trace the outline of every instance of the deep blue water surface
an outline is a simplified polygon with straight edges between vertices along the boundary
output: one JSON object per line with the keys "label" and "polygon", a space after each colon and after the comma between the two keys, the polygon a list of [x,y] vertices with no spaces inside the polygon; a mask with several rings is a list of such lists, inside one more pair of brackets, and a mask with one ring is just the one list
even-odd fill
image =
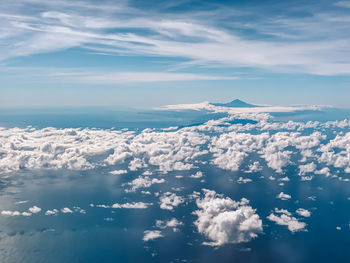
{"label": "deep blue water surface", "polygon": [[[71,171],[66,169],[48,170],[24,170],[5,174],[0,177],[0,210],[16,210],[23,211],[35,205],[45,211],[49,209],[78,206],[87,213],[59,214],[55,216],[45,216],[43,212],[28,217],[20,216],[9,217],[0,215],[0,261],[5,263],[76,262],[277,262],[350,262],[350,233],[349,229],[350,215],[350,184],[330,177],[318,176],[311,181],[299,181],[296,165],[289,165],[283,175],[277,175],[271,168],[264,167],[262,171],[245,174],[240,171],[235,172],[223,170],[206,163],[197,164],[204,175],[203,181],[187,177],[192,171],[172,171],[167,174],[155,173],[156,178],[166,178],[166,183],[153,185],[145,190],[153,192],[175,192],[179,189],[178,195],[186,196],[203,188],[212,189],[237,201],[243,197],[250,199],[250,205],[255,208],[263,222],[264,232],[248,243],[230,244],[219,247],[212,247],[201,245],[207,238],[197,232],[194,223],[197,217],[191,213],[197,209],[195,201],[187,201],[172,211],[159,209],[159,197],[139,192],[128,194],[124,192],[123,184],[129,182],[147,170],[130,171],[126,174],[116,175],[110,174],[110,170],[126,168],[117,166],[110,166],[84,171]],[[49,112],[1,111],[0,116],[0,126],[11,127],[25,127],[29,125],[39,128],[50,126],[59,128],[74,127],[118,128],[141,129],[148,127],[156,128],[193,126],[211,119],[217,119],[225,115],[199,112],[153,112],[100,110],[96,112],[90,109],[77,112],[64,112],[56,110]],[[311,211],[312,217],[302,219],[307,224],[306,231],[292,233],[284,226],[278,225],[265,218],[277,207],[295,211],[299,206]],[[165,237],[146,242],[142,240],[144,231],[154,229],[155,219],[167,220],[174,217],[184,222],[177,233],[168,228],[163,231]],[[301,115],[283,114],[274,114],[278,120],[331,120],[336,118],[334,112]],[[148,209],[110,209],[91,207],[90,204],[106,204],[134,202],[154,203]],[[285,201],[275,198],[281,191],[288,192],[294,199]],[[277,179],[288,175],[291,181],[281,188]],[[241,175],[251,178],[252,182],[238,185],[237,180]],[[338,114],[339,119],[348,116],[348,112],[343,111]],[[277,180],[270,180],[269,176],[275,176]],[[248,120],[241,124],[255,123]],[[341,231],[335,230],[340,225]],[[250,161],[257,157],[251,156]]]}

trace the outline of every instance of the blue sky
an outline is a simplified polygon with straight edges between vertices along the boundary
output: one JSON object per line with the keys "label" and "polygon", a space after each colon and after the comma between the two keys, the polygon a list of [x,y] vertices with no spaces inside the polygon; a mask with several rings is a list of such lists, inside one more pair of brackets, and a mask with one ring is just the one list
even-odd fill
{"label": "blue sky", "polygon": [[303,104],[324,104],[349,108],[350,88],[350,1],[181,1],[77,1],[1,0],[0,10],[0,103],[1,107],[84,106],[121,106],[145,108],[176,103],[191,103],[205,101],[227,101],[238,98],[254,103],[280,105]]}

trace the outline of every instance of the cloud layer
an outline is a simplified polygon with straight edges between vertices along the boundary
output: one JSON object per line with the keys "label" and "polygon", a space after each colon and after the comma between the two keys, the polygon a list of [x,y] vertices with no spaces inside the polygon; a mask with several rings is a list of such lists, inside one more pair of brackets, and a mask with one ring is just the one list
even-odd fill
{"label": "cloud layer", "polygon": [[210,239],[210,242],[204,242],[204,244],[212,246],[220,246],[229,243],[236,243],[247,242],[256,237],[263,230],[262,226],[262,222],[255,210],[249,205],[249,201],[244,198],[237,202],[227,197],[225,198],[214,191],[204,189],[204,198],[198,198],[196,202],[199,209],[194,212],[198,217],[198,218],[195,222],[198,232]]}

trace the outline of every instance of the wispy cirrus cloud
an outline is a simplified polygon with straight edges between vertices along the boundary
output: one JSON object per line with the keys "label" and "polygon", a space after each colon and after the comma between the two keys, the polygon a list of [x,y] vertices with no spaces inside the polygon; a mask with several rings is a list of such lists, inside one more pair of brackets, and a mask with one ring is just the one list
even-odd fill
{"label": "wispy cirrus cloud", "polygon": [[[67,1],[62,0],[56,3],[45,3],[39,6],[36,0],[13,2],[6,1],[4,10],[0,17],[0,22],[5,26],[0,32],[0,38],[2,45],[1,60],[45,52],[52,52],[77,47],[107,54],[174,57],[185,59],[200,65],[214,64],[227,67],[245,67],[280,72],[304,73],[322,75],[338,75],[350,73],[350,38],[346,32],[350,24],[350,15],[343,12],[334,16],[334,10],[315,11],[310,9],[307,16],[269,15],[261,15],[249,20],[254,14],[255,10],[245,11],[217,6],[210,11],[196,10],[184,10],[180,12],[152,9],[145,11],[137,7],[131,2],[124,1],[113,4],[105,2],[97,6],[91,2]],[[332,6],[335,8],[346,5],[347,2],[341,1]]]}
{"label": "wispy cirrus cloud", "polygon": [[336,2],[335,5],[341,7],[350,8],[350,1],[338,1],[340,2]]}

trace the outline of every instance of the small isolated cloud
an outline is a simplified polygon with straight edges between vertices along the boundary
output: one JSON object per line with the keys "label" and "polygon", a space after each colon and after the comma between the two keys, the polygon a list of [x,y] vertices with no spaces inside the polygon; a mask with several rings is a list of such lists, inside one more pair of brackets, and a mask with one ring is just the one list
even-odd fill
{"label": "small isolated cloud", "polygon": [[161,232],[162,231],[156,230],[148,230],[144,231],[143,241],[147,242],[148,241],[163,237],[163,236]]}
{"label": "small isolated cloud", "polygon": [[[266,218],[274,222],[279,225],[283,225],[288,227],[289,231],[294,232],[305,230],[306,224],[303,222],[299,222],[294,216],[293,218],[291,214],[289,211],[282,209],[275,209],[275,212],[276,214],[272,213]],[[277,214],[281,214],[279,215],[275,215]]]}
{"label": "small isolated cloud", "polygon": [[15,202],[15,204],[24,204],[30,201],[27,200],[25,200],[21,201]]}
{"label": "small isolated cloud", "polygon": [[245,172],[257,172],[262,170],[263,168],[258,161],[255,161],[253,164],[249,164],[248,167],[248,171]]}
{"label": "small isolated cloud", "polygon": [[203,177],[203,173],[200,171],[196,172],[196,173],[191,175],[190,178],[199,178]]}
{"label": "small isolated cloud", "polygon": [[86,211],[78,206],[75,206],[73,207],[74,211],[75,212],[83,214],[86,214]]}
{"label": "small isolated cloud", "polygon": [[157,220],[156,223],[156,227],[161,228],[159,229],[172,228],[174,232],[177,232],[179,226],[183,225],[183,223],[175,218],[171,218],[171,219],[167,221]]}
{"label": "small isolated cloud", "polygon": [[275,197],[281,199],[282,200],[286,200],[291,199],[291,196],[288,194],[284,194],[286,193],[282,192],[280,193]]}
{"label": "small isolated cloud", "polygon": [[177,196],[176,194],[168,192],[165,192],[160,198],[160,208],[163,209],[168,210],[172,210],[180,204],[184,202],[184,200],[181,196]]}
{"label": "small isolated cloud", "polygon": [[24,216],[31,216],[32,214],[33,213],[26,212],[22,212],[21,215]]}
{"label": "small isolated cloud", "polygon": [[73,212],[70,208],[66,207],[65,207],[61,209],[61,212],[64,213],[73,213]]}
{"label": "small isolated cloud", "polygon": [[237,181],[237,183],[242,184],[242,183],[245,184],[253,181],[251,180],[253,179],[240,177],[239,178]]}
{"label": "small isolated cloud", "polygon": [[290,181],[289,177],[286,176],[279,179],[281,181],[289,182]]}
{"label": "small isolated cloud", "polygon": [[300,215],[301,216],[305,217],[309,217],[311,216],[311,212],[305,209],[301,208],[300,208],[296,210],[296,213]]}
{"label": "small isolated cloud", "polygon": [[111,171],[110,174],[117,175],[126,174],[127,172],[127,170],[113,170],[115,171]]}
{"label": "small isolated cloud", "polygon": [[28,210],[32,213],[34,214],[37,213],[41,212],[42,209],[36,206],[32,206],[34,207],[30,207]]}
{"label": "small isolated cloud", "polygon": [[198,232],[210,239],[210,242],[204,242],[205,245],[216,246],[220,246],[229,243],[235,243],[248,242],[263,231],[262,223],[255,209],[248,205],[249,203],[248,199],[242,198],[239,202],[234,201],[228,197],[225,198],[214,191],[203,189],[204,194],[204,198],[199,198],[195,201],[199,209],[193,212],[199,217],[195,222]]}
{"label": "small isolated cloud", "polygon": [[165,179],[162,178],[162,179],[155,178],[151,179],[147,176],[144,177],[140,176],[139,177],[128,183],[126,184],[132,187],[131,188],[126,190],[126,192],[135,192],[137,189],[142,188],[146,188],[150,187],[154,184],[160,184],[165,182]]}
{"label": "small isolated cloud", "polygon": [[134,209],[145,209],[149,206],[153,204],[151,203],[138,202],[134,202],[132,203],[126,203],[122,204],[116,203],[112,205],[112,208],[117,208]]}
{"label": "small isolated cloud", "polygon": [[56,215],[60,212],[56,209],[51,209],[53,210],[47,210],[45,213],[46,216],[52,215]]}

